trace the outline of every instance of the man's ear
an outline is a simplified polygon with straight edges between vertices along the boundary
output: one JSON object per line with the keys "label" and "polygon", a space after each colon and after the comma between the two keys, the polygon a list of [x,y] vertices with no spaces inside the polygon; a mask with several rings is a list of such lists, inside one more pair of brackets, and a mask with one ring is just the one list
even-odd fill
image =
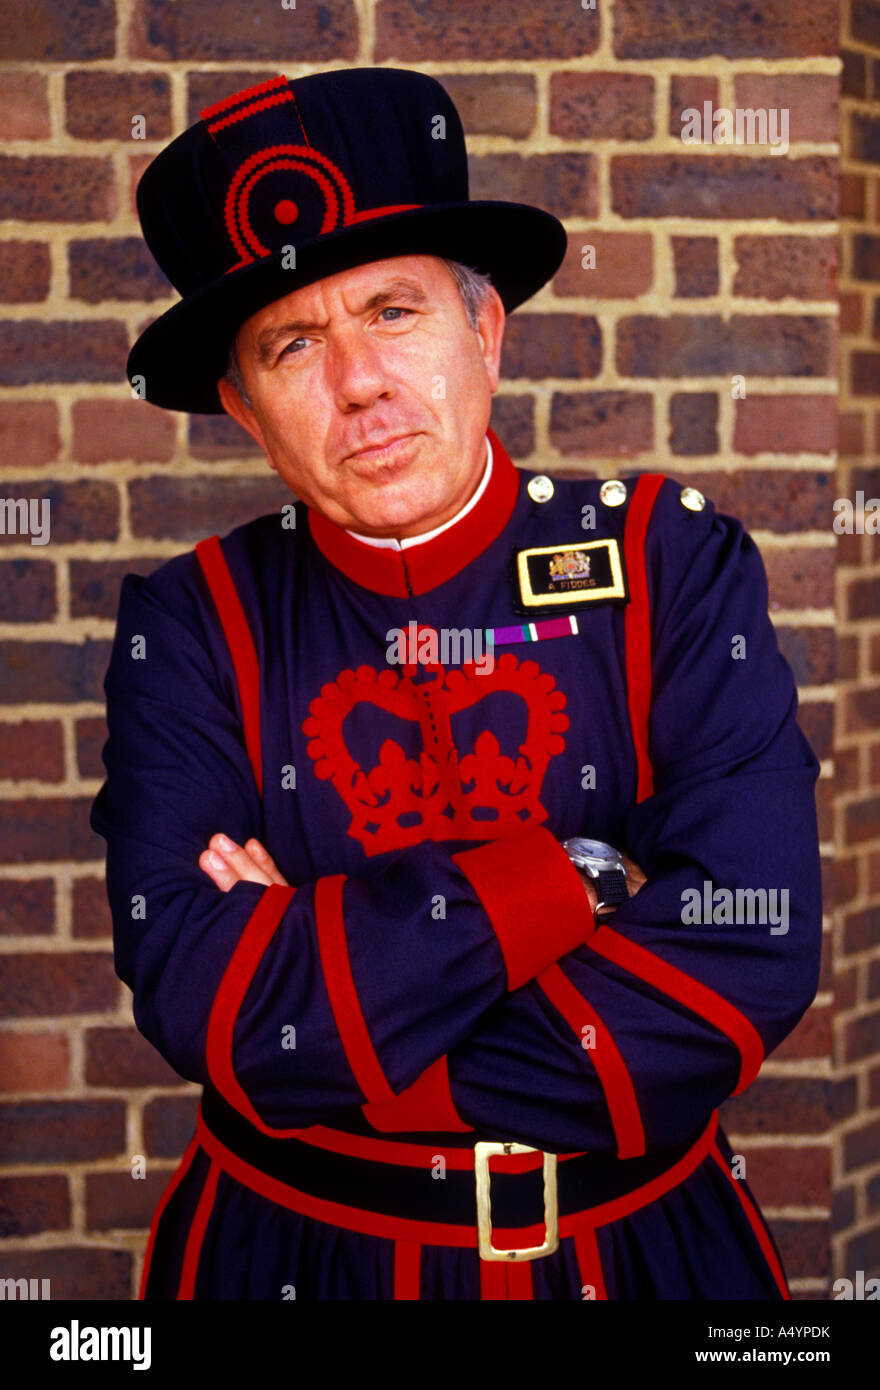
{"label": "man's ear", "polygon": [[271,467],[275,467],[267,451],[265,441],[256,416],[251,408],[244,401],[236,388],[226,376],[217,380],[217,388],[224,410],[244,428],[265,452]]}
{"label": "man's ear", "polygon": [[489,383],[490,392],[494,394],[498,387],[500,376],[500,359],[506,316],[501,298],[494,286],[490,286],[478,319],[477,331],[480,340]]}

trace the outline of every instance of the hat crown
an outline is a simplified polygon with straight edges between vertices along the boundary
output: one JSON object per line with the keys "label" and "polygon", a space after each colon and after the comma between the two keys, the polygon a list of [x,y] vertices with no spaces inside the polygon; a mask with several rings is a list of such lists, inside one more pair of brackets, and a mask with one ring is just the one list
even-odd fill
{"label": "hat crown", "polygon": [[433,77],[405,70],[368,68],[314,74],[291,82],[283,76],[231,96],[202,112],[202,119],[172,142],[149,164],[137,188],[137,206],[145,238],[158,264],[179,293],[186,296],[237,268],[291,247],[309,245],[342,228],[405,208],[465,202],[468,198],[467,155],[461,122],[448,94]]}

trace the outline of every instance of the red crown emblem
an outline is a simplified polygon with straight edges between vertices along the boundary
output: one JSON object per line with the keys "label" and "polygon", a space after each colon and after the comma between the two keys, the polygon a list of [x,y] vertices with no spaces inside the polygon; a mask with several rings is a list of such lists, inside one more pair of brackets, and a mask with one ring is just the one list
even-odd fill
{"label": "red crown emblem", "polygon": [[[415,683],[410,675],[366,666],[344,671],[310,703],[311,713],[301,727],[313,740],[307,745],[318,777],[331,782],[353,815],[348,834],[361,842],[369,856],[431,840],[462,839],[491,840],[543,822],[548,815],[538,799],[549,759],[565,747],[561,734],[569,725],[564,694],[533,660],[520,661],[507,652],[498,658],[491,673],[479,672],[472,662],[451,672],[434,665],[435,679]],[[527,733],[514,758],[501,752],[497,737],[487,729],[479,734],[472,750],[460,757],[452,736],[450,717],[500,690],[519,694],[528,709]],[[348,750],[343,730],[347,715],[363,701],[419,726],[423,747],[418,760],[409,759],[395,739],[384,740],[377,765],[365,771]]]}

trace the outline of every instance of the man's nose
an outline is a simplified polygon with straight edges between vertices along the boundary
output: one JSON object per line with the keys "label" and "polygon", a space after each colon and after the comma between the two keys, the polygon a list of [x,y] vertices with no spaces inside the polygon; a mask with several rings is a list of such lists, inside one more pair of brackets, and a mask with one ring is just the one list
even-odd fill
{"label": "man's nose", "polygon": [[345,411],[368,406],[391,393],[391,378],[380,346],[371,340],[368,334],[355,329],[329,344],[326,358],[331,388],[339,408]]}

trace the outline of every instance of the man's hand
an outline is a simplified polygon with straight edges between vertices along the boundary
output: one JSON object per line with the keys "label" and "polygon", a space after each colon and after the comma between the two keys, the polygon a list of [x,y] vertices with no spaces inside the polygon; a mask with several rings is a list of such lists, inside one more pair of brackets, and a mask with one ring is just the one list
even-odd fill
{"label": "man's hand", "polygon": [[[624,852],[620,852],[620,857],[626,869],[626,885],[629,898],[633,897],[646,882],[646,876],[639,866]],[[584,884],[591,907],[594,913],[598,904],[597,887],[595,881],[584,878]]]}
{"label": "man's hand", "polygon": [[274,884],[289,886],[265,848],[255,838],[249,839],[244,847],[240,847],[221,832],[211,838],[208,849],[200,855],[198,863],[202,869],[222,891],[229,891],[237,882],[244,881],[259,883],[268,886]]}

